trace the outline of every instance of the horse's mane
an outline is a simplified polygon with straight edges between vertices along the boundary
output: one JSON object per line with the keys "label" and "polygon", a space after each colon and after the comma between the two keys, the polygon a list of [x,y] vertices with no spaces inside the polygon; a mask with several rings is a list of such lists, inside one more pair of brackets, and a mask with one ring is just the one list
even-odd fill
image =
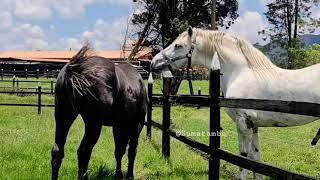
{"label": "horse's mane", "polygon": [[247,61],[250,68],[254,70],[265,70],[263,69],[269,70],[274,68],[274,66],[270,59],[259,50],[248,42],[248,41],[235,37],[234,37],[237,41],[240,49],[243,54],[246,58]]}
{"label": "horse's mane", "polygon": [[247,41],[243,39],[233,36],[223,32],[217,31],[211,31],[199,29],[195,29],[195,36],[201,36],[202,38],[205,42],[204,43],[207,48],[212,48],[204,50],[207,52],[213,51],[212,47],[216,47],[215,48],[218,53],[221,52],[222,45],[224,38],[228,37],[234,39],[238,48],[238,49],[244,56],[245,57],[248,64],[249,68],[259,73],[262,72],[270,71],[274,70],[275,66],[269,59],[268,57],[264,55],[261,51],[256,48]]}

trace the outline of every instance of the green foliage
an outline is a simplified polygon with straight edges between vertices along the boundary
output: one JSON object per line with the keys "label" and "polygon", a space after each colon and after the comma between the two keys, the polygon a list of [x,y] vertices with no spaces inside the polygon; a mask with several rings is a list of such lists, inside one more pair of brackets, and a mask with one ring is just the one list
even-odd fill
{"label": "green foliage", "polygon": [[311,18],[311,8],[318,5],[319,0],[271,0],[267,5],[267,11],[264,13],[270,25],[270,26],[260,32],[260,34],[269,36],[271,40],[280,40],[291,47],[295,46],[291,46],[289,41],[293,41],[297,37],[297,33],[309,32],[313,32],[318,25],[316,22],[318,22],[317,19]]}
{"label": "green foliage", "polygon": [[263,39],[266,40],[270,38],[271,42],[275,42],[275,41],[281,45],[281,47],[285,49],[287,53],[287,67],[290,69],[294,67],[295,63],[295,59],[288,50],[291,48],[297,48],[297,42],[299,41],[298,34],[303,34],[301,33],[307,32],[311,33],[315,31],[315,28],[319,27],[319,22],[311,17],[311,8],[318,5],[319,0],[273,0],[267,3],[267,11],[264,13],[270,25],[265,29],[262,30],[258,33],[264,36]]}
{"label": "green foliage", "polygon": [[294,60],[294,68],[301,68],[309,66],[315,64],[320,63],[320,45],[313,45],[313,46],[306,48],[290,48],[289,51]]}
{"label": "green foliage", "polygon": [[[171,43],[180,33],[186,30],[189,25],[194,27],[201,26],[209,26],[211,19],[211,0],[139,0],[139,5],[143,10],[133,16],[132,23],[139,27],[138,30],[139,39],[144,35],[143,39],[148,41],[150,46],[157,50],[165,47]],[[238,11],[238,4],[237,0],[222,0],[217,2],[217,12],[216,21],[219,26],[229,27],[238,16],[237,9]],[[147,27],[148,33],[142,33]]]}

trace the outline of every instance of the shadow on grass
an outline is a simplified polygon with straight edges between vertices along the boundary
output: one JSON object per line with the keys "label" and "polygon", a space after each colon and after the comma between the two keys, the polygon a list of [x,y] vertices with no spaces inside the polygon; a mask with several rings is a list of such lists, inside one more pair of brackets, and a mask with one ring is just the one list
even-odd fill
{"label": "shadow on grass", "polygon": [[147,175],[149,177],[145,177],[141,179],[171,179],[175,178],[182,179],[190,179],[190,177],[195,176],[197,177],[202,176],[206,176],[208,175],[208,171],[195,171],[197,172],[192,171],[182,168],[176,168],[171,171],[172,172],[167,172],[167,173],[159,171],[153,172]]}
{"label": "shadow on grass", "polygon": [[[202,171],[192,172],[192,171],[181,168],[176,168],[171,172],[166,173],[159,171],[153,172],[149,174],[148,174],[144,177],[139,177],[138,173],[137,175],[138,177],[134,179],[136,179],[140,180],[141,179],[161,179],[165,178],[165,179],[174,177],[178,177],[182,179],[189,179],[191,175],[196,176],[205,176],[209,173],[206,171]],[[91,180],[115,180],[115,171],[114,169],[110,169],[105,166],[101,166],[94,172],[90,173],[89,178]],[[125,171],[124,174],[125,176]]]}
{"label": "shadow on grass", "polygon": [[88,179],[93,180],[112,180],[116,179],[115,176],[115,169],[111,169],[107,167],[104,165],[100,166],[95,172],[90,173],[89,177],[91,177]]}
{"label": "shadow on grass", "polygon": [[152,140],[149,140],[153,148],[159,153],[161,153],[161,149],[162,149],[161,145],[157,144],[156,142],[151,139]]}

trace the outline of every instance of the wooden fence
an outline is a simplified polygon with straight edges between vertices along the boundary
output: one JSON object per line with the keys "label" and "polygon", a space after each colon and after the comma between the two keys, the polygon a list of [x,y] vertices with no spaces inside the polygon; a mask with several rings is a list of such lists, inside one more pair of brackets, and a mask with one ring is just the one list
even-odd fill
{"label": "wooden fence", "polygon": [[5,77],[18,77],[27,79],[30,78],[48,78],[46,79],[52,78],[56,78],[60,71],[60,70],[39,69],[33,70],[27,70],[29,69],[21,70],[14,70],[16,69],[10,70],[0,69],[0,79],[3,80],[4,80]]}
{"label": "wooden fence", "polygon": [[[29,87],[21,87],[21,83],[34,84],[38,85],[41,84],[50,84],[47,86],[51,86],[48,88],[42,88],[42,90],[46,92],[50,92],[53,96],[54,92],[54,89],[56,81],[57,80],[51,79],[50,81],[46,80],[20,80],[19,78],[13,77],[12,80],[4,80],[0,81],[0,84],[4,83],[10,83],[13,85],[11,86],[2,86],[0,85],[0,89],[10,90],[14,91],[15,92],[19,92],[27,90],[34,90],[35,88],[30,87],[30,84]],[[0,90],[0,94],[2,91]]]}
{"label": "wooden fence", "polygon": [[53,95],[53,91],[51,92],[43,92],[41,86],[38,86],[38,88],[33,88],[34,91],[31,91],[32,88],[29,88],[30,91],[0,91],[0,94],[11,94],[28,95],[37,95],[37,104],[32,104],[10,103],[0,103],[0,106],[12,106],[29,107],[37,107],[38,109],[38,114],[41,114],[42,110],[42,107],[54,107],[54,105],[52,104],[42,104],[42,94],[44,94]]}
{"label": "wooden fence", "polygon": [[[210,73],[210,96],[188,96],[186,95],[170,96],[170,91],[169,87],[171,78],[163,78],[163,95],[152,95],[153,84],[148,84],[148,93],[149,101],[147,115],[147,120],[146,124],[147,128],[147,136],[151,139],[151,126],[155,127],[162,130],[162,153],[165,158],[170,158],[170,136],[207,155],[209,163],[208,179],[219,179],[220,165],[220,159],[243,168],[277,179],[314,179],[314,178],[281,169],[261,162],[257,162],[248,158],[233,154],[220,148],[220,140],[221,142],[220,135],[210,136],[209,145],[198,142],[188,137],[178,134],[175,130],[170,128],[171,114],[171,106],[175,104],[180,105],[203,106],[210,107],[210,126],[208,129],[210,134],[217,134],[221,132],[220,119],[220,108],[223,107],[233,108],[252,109],[262,110],[304,115],[308,115],[320,117],[320,104],[288,101],[263,100],[255,99],[228,99],[220,96],[220,70],[215,70]],[[162,125],[152,120],[152,105],[162,105],[163,110]]]}

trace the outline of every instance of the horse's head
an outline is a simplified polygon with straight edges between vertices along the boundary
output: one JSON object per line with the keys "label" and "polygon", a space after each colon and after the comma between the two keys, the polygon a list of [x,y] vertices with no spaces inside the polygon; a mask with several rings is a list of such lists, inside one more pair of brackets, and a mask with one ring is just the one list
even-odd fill
{"label": "horse's head", "polygon": [[184,32],[180,35],[178,37],[175,41],[166,48],[160,52],[152,59],[151,64],[151,71],[155,72],[160,71],[167,69],[176,70],[187,65],[188,59],[188,57],[191,57],[193,52],[194,46],[193,48],[192,39],[193,31],[191,27],[189,27],[187,31]]}

